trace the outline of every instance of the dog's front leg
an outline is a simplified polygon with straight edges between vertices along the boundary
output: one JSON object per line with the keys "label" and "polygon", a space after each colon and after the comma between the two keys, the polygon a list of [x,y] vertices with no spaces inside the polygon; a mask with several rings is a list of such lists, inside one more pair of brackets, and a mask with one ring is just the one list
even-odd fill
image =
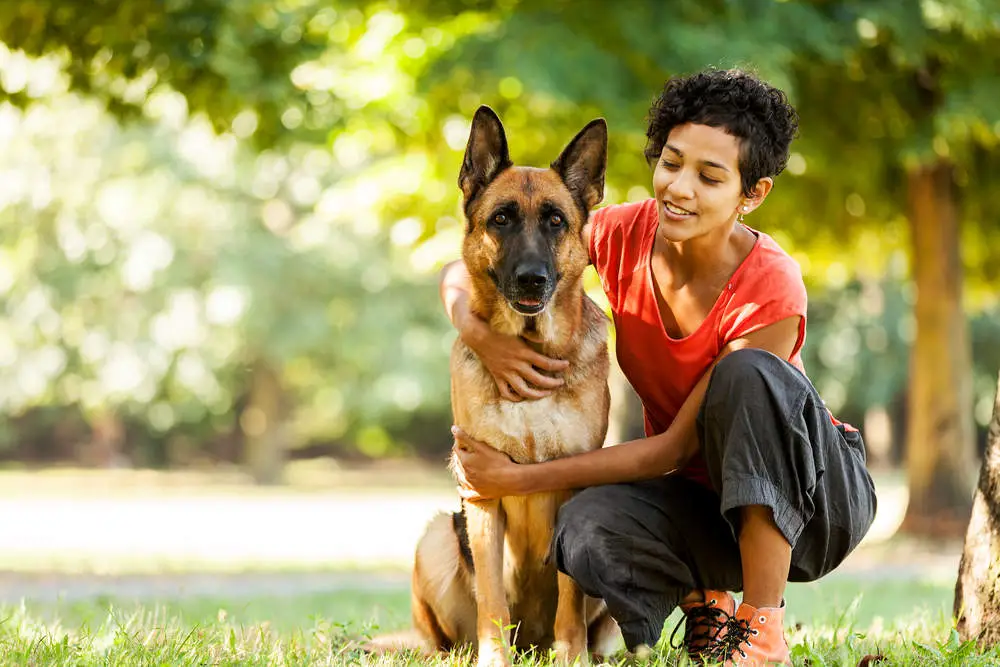
{"label": "dog's front leg", "polygon": [[567,665],[573,664],[578,658],[580,666],[590,664],[587,649],[587,628],[585,614],[585,599],[583,593],[573,579],[561,572],[558,572],[558,598],[554,630],[555,646],[558,664]]}
{"label": "dog's front leg", "polygon": [[465,503],[469,541],[473,559],[477,609],[478,667],[497,667],[510,665],[508,652],[510,616],[503,581],[504,520],[499,500]]}

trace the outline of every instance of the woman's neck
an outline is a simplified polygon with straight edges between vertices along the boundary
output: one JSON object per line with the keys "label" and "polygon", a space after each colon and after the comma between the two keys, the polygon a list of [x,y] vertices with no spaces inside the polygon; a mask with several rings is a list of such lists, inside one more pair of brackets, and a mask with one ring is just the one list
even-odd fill
{"label": "woman's neck", "polygon": [[748,255],[755,242],[755,235],[741,224],[735,222],[700,236],[680,242],[669,241],[658,232],[653,251],[668,268],[672,279],[673,286],[678,288],[685,284],[707,281],[713,282],[721,275],[730,276]]}

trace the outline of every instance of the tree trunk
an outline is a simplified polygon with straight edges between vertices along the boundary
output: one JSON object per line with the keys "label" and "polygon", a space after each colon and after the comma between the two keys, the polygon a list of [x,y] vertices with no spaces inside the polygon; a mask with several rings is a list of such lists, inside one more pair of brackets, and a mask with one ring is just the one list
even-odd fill
{"label": "tree trunk", "polygon": [[126,467],[129,463],[122,453],[126,438],[126,430],[124,422],[115,409],[107,408],[100,410],[90,418],[92,433],[90,440],[79,447],[76,456],[77,460],[85,465],[108,469]]}
{"label": "tree trunk", "polygon": [[983,647],[1000,644],[1000,380],[998,390],[986,450],[960,564],[955,596],[954,613],[958,620],[957,629],[963,640],[974,639]]}
{"label": "tree trunk", "polygon": [[240,425],[245,435],[244,459],[246,467],[258,484],[277,484],[281,482],[285,457],[285,436],[283,398],[280,377],[271,364],[259,359],[252,367],[249,401],[240,418]]}
{"label": "tree trunk", "polygon": [[917,293],[915,307],[916,335],[911,354],[907,442],[907,467],[910,497],[902,529],[909,533],[928,536],[960,535],[967,524],[974,485],[975,461],[974,432],[972,416],[972,374],[969,335],[961,297],[962,267],[959,250],[959,224],[954,195],[951,164],[944,160],[912,169],[908,178],[910,225],[912,244],[912,273]]}

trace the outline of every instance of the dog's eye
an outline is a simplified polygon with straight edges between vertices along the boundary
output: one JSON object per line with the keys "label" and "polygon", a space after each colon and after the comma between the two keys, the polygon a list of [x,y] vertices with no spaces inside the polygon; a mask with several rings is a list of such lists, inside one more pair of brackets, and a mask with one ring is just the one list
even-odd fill
{"label": "dog's eye", "polygon": [[508,222],[508,217],[503,213],[497,213],[493,218],[493,222],[495,225],[502,226],[506,225]]}
{"label": "dog's eye", "polygon": [[555,227],[561,227],[564,223],[564,219],[562,215],[557,213],[551,215],[549,220],[551,225]]}

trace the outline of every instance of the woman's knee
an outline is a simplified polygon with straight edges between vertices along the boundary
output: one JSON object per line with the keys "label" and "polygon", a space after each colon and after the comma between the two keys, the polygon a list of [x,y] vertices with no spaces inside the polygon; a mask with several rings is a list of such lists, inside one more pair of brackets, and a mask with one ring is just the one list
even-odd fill
{"label": "woman's knee", "polygon": [[712,384],[733,387],[753,386],[769,373],[784,372],[783,366],[788,363],[768,351],[756,348],[744,348],[732,352],[723,357],[716,365],[712,374]]}
{"label": "woman's knee", "polygon": [[728,468],[744,465],[753,468],[759,467],[746,461],[772,461],[781,457],[777,452],[788,449],[787,434],[790,419],[801,419],[803,395],[814,391],[805,376],[788,362],[767,351],[754,348],[745,348],[726,355],[716,365],[698,416],[699,434],[707,467],[714,486],[719,493],[724,478],[736,475],[736,471]]}
{"label": "woman's knee", "polygon": [[733,406],[743,400],[758,401],[769,395],[789,393],[799,394],[808,387],[808,381],[803,374],[787,361],[768,351],[756,348],[744,348],[727,354],[718,362],[713,370],[702,409],[722,409],[731,413]]}

